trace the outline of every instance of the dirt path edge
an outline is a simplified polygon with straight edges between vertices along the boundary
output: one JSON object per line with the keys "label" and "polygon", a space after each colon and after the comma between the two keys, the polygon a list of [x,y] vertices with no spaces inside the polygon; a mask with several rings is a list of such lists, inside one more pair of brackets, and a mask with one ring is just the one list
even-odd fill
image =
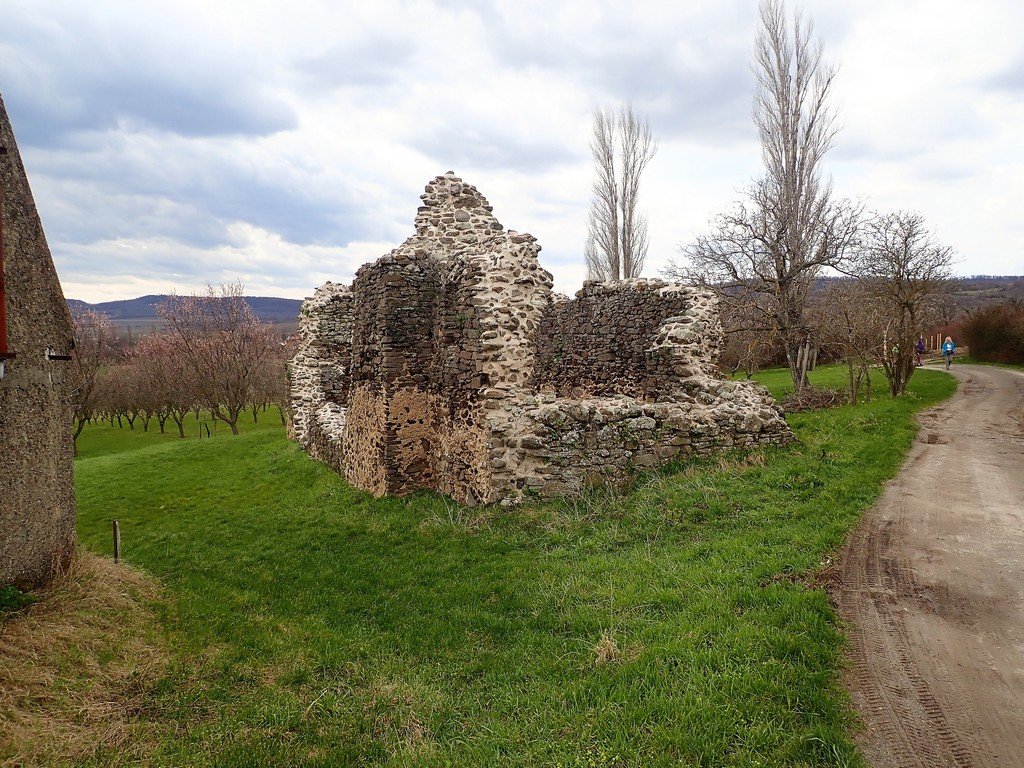
{"label": "dirt path edge", "polygon": [[1024,760],[1024,413],[1024,372],[978,366],[957,366],[952,370],[961,383],[955,396],[918,416],[922,428],[904,464],[876,505],[866,512],[839,556],[839,579],[833,596],[848,636],[846,684],[864,727],[855,735],[862,753],[875,768],[962,766],[1020,766]]}

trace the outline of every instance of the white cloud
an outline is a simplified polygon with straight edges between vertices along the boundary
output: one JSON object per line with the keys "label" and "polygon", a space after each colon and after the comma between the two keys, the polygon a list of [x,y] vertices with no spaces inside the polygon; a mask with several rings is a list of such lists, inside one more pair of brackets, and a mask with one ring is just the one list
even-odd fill
{"label": "white cloud", "polygon": [[[357,268],[391,249],[392,244],[380,242],[355,242],[339,247],[301,246],[285,241],[278,235],[242,222],[236,222],[228,226],[229,243],[210,248],[189,247],[169,238],[121,239],[82,245],[71,243],[58,244],[73,261],[95,266],[91,271],[82,270],[82,278],[62,281],[66,296],[88,295],[94,301],[124,298],[123,286],[131,286],[129,293],[143,289],[145,293],[190,292],[199,289],[207,282],[242,280],[249,294],[302,298],[311,294],[313,287],[329,280],[351,280]],[[157,265],[158,269],[150,270],[150,265]]]}
{"label": "white cloud", "polygon": [[[437,173],[455,169],[488,196],[505,225],[537,235],[559,290],[574,291],[583,278],[582,248],[591,176],[587,145],[592,107],[627,100],[651,120],[662,144],[641,192],[653,239],[647,272],[654,275],[759,169],[759,156],[748,112],[753,85],[749,57],[756,0],[692,3],[397,2],[301,3],[44,3],[10,2],[0,34],[0,85],[20,140],[66,294],[87,299],[121,298],[239,277],[255,292],[301,297],[325,279],[348,279],[354,266],[381,255],[409,235],[422,186]],[[916,209],[963,255],[963,272],[1024,272],[1024,236],[1017,212],[1024,203],[1024,40],[1024,9],[1011,0],[971,3],[867,0],[853,4],[808,0],[801,5],[816,21],[829,57],[842,65],[834,96],[844,128],[828,166],[840,194],[867,197],[872,207]]]}

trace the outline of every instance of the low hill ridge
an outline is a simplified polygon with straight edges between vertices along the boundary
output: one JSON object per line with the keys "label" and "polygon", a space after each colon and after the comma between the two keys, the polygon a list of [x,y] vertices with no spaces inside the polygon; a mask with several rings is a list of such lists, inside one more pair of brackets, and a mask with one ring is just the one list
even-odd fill
{"label": "low hill ridge", "polygon": [[[158,322],[157,306],[172,296],[165,295],[147,295],[132,299],[95,303],[91,303],[76,299],[68,299],[67,303],[71,310],[90,309],[106,315],[114,322],[130,321],[139,323]],[[302,300],[276,297],[254,296],[246,296],[245,299],[259,318],[265,322],[278,323],[296,322]]]}

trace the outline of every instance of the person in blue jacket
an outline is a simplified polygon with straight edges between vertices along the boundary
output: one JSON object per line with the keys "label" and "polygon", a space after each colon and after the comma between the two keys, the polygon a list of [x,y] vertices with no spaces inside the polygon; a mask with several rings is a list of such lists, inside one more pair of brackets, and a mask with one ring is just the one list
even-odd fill
{"label": "person in blue jacket", "polygon": [[946,370],[950,368],[952,359],[956,349],[956,345],[951,338],[952,337],[947,336],[941,348],[942,355],[946,361]]}

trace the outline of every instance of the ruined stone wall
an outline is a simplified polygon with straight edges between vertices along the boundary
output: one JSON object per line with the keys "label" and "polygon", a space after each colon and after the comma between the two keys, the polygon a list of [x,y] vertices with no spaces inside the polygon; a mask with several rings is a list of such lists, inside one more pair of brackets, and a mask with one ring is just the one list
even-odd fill
{"label": "ruined stone wall", "polygon": [[[429,396],[436,373],[433,338],[437,308],[441,298],[440,270],[436,259],[412,253],[388,256],[359,270],[352,291],[358,298],[354,319],[352,387],[359,393],[360,410],[349,412],[351,428],[359,437],[352,442],[351,451],[367,450],[383,459],[387,493],[404,493],[432,483],[433,415]],[[379,414],[384,416],[383,431],[375,428]],[[365,417],[367,421],[366,430],[361,422]]]}
{"label": "ruined stone wall", "polygon": [[[500,395],[525,387],[531,377],[534,349],[530,336],[540,325],[552,279],[537,263],[538,246],[532,236],[506,231],[491,213],[491,207],[475,188],[450,174],[436,178],[426,189],[416,219],[416,234],[388,255],[360,269],[350,290],[331,285],[307,301],[302,310],[300,350],[291,366],[295,437],[312,453],[333,466],[353,483],[376,493],[403,493],[419,488],[433,488],[467,502],[493,501],[494,494],[493,437],[489,404]],[[345,395],[332,401],[324,391],[324,381],[337,372],[346,382],[334,388]],[[348,347],[328,350],[322,336],[345,337]],[[348,313],[343,317],[330,311],[343,293]]]}
{"label": "ruined stone wall", "polygon": [[[674,392],[685,375],[714,375],[713,362],[717,358],[722,336],[714,296],[707,292],[654,280],[635,279],[608,283],[588,281],[573,300],[553,301],[549,306],[536,341],[538,359],[534,384],[538,389],[553,391],[562,396],[623,394],[635,397],[655,398]],[[655,342],[666,321],[675,318],[674,322],[688,325],[693,333],[686,346],[694,352],[692,371],[680,369],[678,360]]]}
{"label": "ruined stone wall", "polygon": [[72,473],[72,412],[65,384],[67,362],[49,359],[47,351],[68,355],[73,335],[72,325],[2,98],[0,101],[0,171],[0,199],[7,298],[8,348],[18,357],[5,363],[5,374],[0,380],[0,586],[12,583],[31,585],[42,583],[68,564],[75,547],[75,500]]}
{"label": "ruined stone wall", "polygon": [[628,397],[559,398],[547,393],[528,399],[519,422],[517,490],[550,497],[575,493],[594,483],[620,484],[638,473],[689,456],[729,449],[784,443],[793,438],[773,403],[765,399],[763,389],[751,382],[723,382],[693,398],[679,393],[671,402],[646,401]]}
{"label": "ruined stone wall", "polygon": [[656,281],[588,282],[574,300],[556,300],[549,275],[538,263],[539,245],[531,235],[504,230],[480,192],[450,172],[427,185],[416,219],[416,234],[389,254],[359,270],[350,289],[328,283],[303,305],[300,350],[291,364],[295,437],[314,455],[332,465],[352,483],[379,495],[430,488],[468,503],[514,501],[533,491],[545,497],[575,491],[591,480],[619,481],[639,468],[655,466],[685,454],[731,446],[784,441],[790,432],[764,388],[718,380],[714,363],[722,336],[714,297],[707,292]]}

